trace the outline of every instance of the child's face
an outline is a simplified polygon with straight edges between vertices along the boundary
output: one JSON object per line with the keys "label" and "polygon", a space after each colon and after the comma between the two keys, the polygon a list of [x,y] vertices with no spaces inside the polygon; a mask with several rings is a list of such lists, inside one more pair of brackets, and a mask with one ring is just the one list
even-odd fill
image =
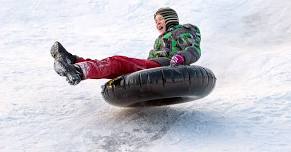
{"label": "child's face", "polygon": [[165,20],[162,16],[158,14],[159,15],[156,15],[155,19],[156,27],[160,34],[164,34],[166,31],[166,27]]}

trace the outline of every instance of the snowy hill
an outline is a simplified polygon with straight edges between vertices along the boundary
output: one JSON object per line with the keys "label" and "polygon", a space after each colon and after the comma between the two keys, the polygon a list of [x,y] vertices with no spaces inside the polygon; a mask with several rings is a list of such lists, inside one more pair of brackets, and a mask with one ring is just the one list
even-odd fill
{"label": "snowy hill", "polygon": [[[106,152],[121,151],[148,152],[163,151],[174,152],[178,151],[189,152],[231,152],[236,151],[263,152],[287,152],[291,150],[291,16],[289,12],[291,8],[291,1],[287,0],[273,1],[269,0],[237,1],[226,0],[212,1],[208,0],[186,1],[163,0],[159,1],[153,0],[146,1],[134,0],[123,2],[115,0],[108,1],[94,0],[66,0],[62,1],[52,0],[28,0],[24,1],[10,0],[2,0],[0,11],[0,67],[1,71],[0,80],[0,151],[6,152],[31,151],[90,151]],[[100,59],[113,55],[123,55],[134,57],[146,58],[158,34],[154,27],[153,14],[159,7],[169,6],[175,9],[178,13],[181,23],[191,23],[200,27],[202,34],[202,58],[196,64],[211,68],[217,77],[217,86],[211,94],[203,99],[183,104],[151,108],[120,108],[109,105],[102,99],[100,86],[108,80],[87,80],[76,86],[69,86],[63,78],[58,76],[53,70],[53,61],[49,53],[50,48],[54,41],[59,40],[70,51],[81,56]]]}

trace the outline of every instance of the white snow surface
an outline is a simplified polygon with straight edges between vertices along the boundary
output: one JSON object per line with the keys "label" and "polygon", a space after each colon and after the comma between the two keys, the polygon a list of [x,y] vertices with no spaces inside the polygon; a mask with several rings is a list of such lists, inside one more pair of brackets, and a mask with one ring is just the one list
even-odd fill
{"label": "white snow surface", "polygon": [[[145,1],[139,0],[120,1],[116,0],[105,1],[97,0],[1,0],[0,17],[0,83],[0,152],[7,152],[113,152],[121,151],[126,152],[239,152],[291,152],[291,14],[291,0],[194,0],[177,1],[173,0],[149,0]],[[53,60],[49,52],[51,46],[55,41],[59,41],[71,52],[80,56],[100,59],[114,55],[123,55],[131,57],[146,58],[158,34],[155,28],[153,17],[154,12],[159,8],[167,6],[174,8],[178,13],[181,23],[191,23],[199,26],[202,34],[201,48],[203,52],[200,60],[195,64],[209,68],[214,72],[217,78],[217,85],[213,92],[205,98],[187,103],[160,107],[142,108],[121,108],[112,106],[105,102],[101,95],[101,85],[105,83],[107,79],[97,80],[86,80],[75,86],[70,86],[63,77],[58,76],[53,69]]]}

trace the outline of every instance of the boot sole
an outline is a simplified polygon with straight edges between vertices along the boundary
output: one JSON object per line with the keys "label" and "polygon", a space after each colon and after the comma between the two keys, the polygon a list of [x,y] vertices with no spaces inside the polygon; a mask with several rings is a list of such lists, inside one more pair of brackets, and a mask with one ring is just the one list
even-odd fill
{"label": "boot sole", "polygon": [[51,48],[50,52],[52,57],[56,60],[61,61],[67,62],[69,64],[74,64],[76,59],[72,59],[75,57],[67,51],[62,45],[62,44],[57,41],[56,41]]}
{"label": "boot sole", "polygon": [[[77,74],[76,74],[72,72],[76,70],[74,69],[73,65],[71,65],[65,62],[61,61],[59,61],[55,60],[54,65],[54,69],[55,71],[58,75],[66,77],[70,84],[75,85],[79,83],[80,81],[77,82],[73,79],[78,76],[81,81],[81,77]],[[71,82],[76,82],[74,83]]]}
{"label": "boot sole", "polygon": [[50,52],[52,57],[55,59],[59,58],[58,57],[58,55],[61,56],[59,54],[63,53],[60,48],[62,46],[59,42],[55,42],[51,48]]}
{"label": "boot sole", "polygon": [[56,59],[57,54],[60,54],[59,51],[60,53],[59,48],[59,42],[55,42],[53,46],[51,48],[51,54],[54,59]]}

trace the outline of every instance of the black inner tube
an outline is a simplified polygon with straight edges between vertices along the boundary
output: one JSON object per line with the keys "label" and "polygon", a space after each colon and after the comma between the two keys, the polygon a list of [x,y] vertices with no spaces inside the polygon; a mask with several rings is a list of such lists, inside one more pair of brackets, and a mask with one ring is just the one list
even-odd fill
{"label": "black inner tube", "polygon": [[143,70],[139,71],[126,75],[121,76],[116,78],[109,81],[103,85],[102,93],[104,100],[113,105],[125,107],[146,106],[157,106],[173,104],[186,102],[196,100],[206,96],[212,91],[215,86],[216,80],[215,76],[212,71],[206,68],[200,66],[193,65],[189,66],[167,67],[161,67]]}

